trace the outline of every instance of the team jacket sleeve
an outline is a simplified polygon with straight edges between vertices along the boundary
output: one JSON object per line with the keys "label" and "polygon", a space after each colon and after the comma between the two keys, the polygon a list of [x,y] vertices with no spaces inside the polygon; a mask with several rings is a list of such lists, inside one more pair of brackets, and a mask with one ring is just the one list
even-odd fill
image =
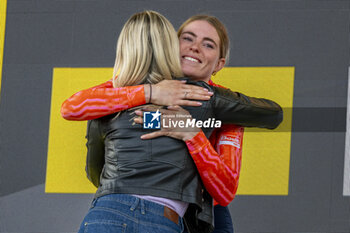
{"label": "team jacket sleeve", "polygon": [[98,127],[98,122],[96,121],[88,121],[87,132],[86,139],[87,137],[87,144],[86,142],[87,149],[86,168],[86,172],[88,179],[92,182],[95,187],[98,187],[100,182],[100,175],[102,171],[105,162],[104,155],[105,154],[104,147],[105,149],[103,138],[100,133],[100,131]]}
{"label": "team jacket sleeve", "polygon": [[112,80],[109,81],[94,87],[80,91],[76,93],[62,103],[61,114],[64,119],[69,120],[81,121],[86,120],[91,120],[117,112],[137,106],[142,105],[146,103],[144,92],[144,86],[142,85],[125,87],[118,88],[114,88]]}
{"label": "team jacket sleeve", "polygon": [[242,144],[244,128],[233,125],[225,125],[212,136],[216,137],[215,150],[213,147],[202,131],[201,131],[193,138],[186,141],[187,146],[194,161],[204,184],[209,193],[216,201],[214,202],[226,207],[234,198],[237,190],[241,164]]}

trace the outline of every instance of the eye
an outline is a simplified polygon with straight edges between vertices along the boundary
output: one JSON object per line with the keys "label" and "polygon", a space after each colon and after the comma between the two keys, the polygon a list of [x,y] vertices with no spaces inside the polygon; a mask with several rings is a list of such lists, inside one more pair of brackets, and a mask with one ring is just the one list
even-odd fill
{"label": "eye", "polygon": [[212,49],[214,49],[214,45],[213,45],[210,43],[204,43],[204,47]]}
{"label": "eye", "polygon": [[193,41],[191,37],[185,36],[183,37],[182,38],[182,39],[188,41],[192,42]]}

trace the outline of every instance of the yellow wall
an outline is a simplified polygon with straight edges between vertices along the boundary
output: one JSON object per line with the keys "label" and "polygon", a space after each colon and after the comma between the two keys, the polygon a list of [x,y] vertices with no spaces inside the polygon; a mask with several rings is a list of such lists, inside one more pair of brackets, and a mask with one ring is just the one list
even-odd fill
{"label": "yellow wall", "polygon": [[1,92],[1,88],[2,72],[3,60],[4,46],[5,34],[6,16],[6,12],[7,0],[4,0],[0,1],[0,94]]}

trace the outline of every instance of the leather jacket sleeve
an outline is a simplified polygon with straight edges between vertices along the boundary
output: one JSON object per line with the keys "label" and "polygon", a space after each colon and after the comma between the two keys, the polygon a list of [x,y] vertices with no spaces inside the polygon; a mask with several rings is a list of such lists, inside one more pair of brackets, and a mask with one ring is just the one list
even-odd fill
{"label": "leather jacket sleeve", "polygon": [[105,161],[104,156],[105,152],[104,147],[105,149],[103,138],[98,127],[98,121],[88,121],[87,134],[86,136],[87,140],[86,146],[87,146],[86,170],[86,171],[88,179],[92,182],[95,187],[98,187],[100,182],[100,175],[102,171]]}
{"label": "leather jacket sleeve", "polygon": [[[111,80],[94,87],[80,91],[69,98],[62,104],[61,111],[62,117],[68,120],[91,120],[133,107],[145,104],[143,85],[118,88],[113,88],[113,82]],[[220,115],[221,119],[224,123],[230,123],[242,126],[268,128],[272,129],[277,127],[283,119],[282,109],[279,105],[272,101],[265,99],[249,97],[237,92],[233,92],[228,89],[217,87],[212,87],[216,93],[215,102],[215,106],[219,108]],[[210,89],[210,86],[202,82],[196,82],[206,87]],[[220,109],[220,107],[225,107],[226,104],[230,104],[230,109],[224,108]],[[189,83],[194,84],[196,83],[187,79]],[[226,110],[221,112],[220,110]]]}
{"label": "leather jacket sleeve", "polygon": [[223,123],[227,123],[234,124],[246,127],[256,127],[272,129],[276,128],[283,120],[283,113],[282,109],[278,104],[273,101],[261,98],[248,97],[243,94],[219,87],[210,87],[214,89],[214,100],[213,107],[215,108],[214,112],[217,113],[217,119],[220,119]]}

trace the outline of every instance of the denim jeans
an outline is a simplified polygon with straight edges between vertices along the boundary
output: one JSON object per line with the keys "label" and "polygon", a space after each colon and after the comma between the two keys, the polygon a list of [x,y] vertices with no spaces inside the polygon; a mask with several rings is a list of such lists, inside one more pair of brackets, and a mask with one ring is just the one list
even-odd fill
{"label": "denim jeans", "polygon": [[160,205],[156,203],[138,198],[131,195],[123,194],[110,194],[98,198],[92,202],[92,205],[88,213],[85,217],[79,229],[79,233],[157,233],[181,233],[183,230],[183,223],[182,218],[179,217],[179,224],[175,223],[164,216],[164,206]]}
{"label": "denim jeans", "polygon": [[[219,205],[216,205],[214,208],[214,222],[215,228],[213,232],[211,233],[234,233],[233,225],[230,213],[228,207],[224,207]],[[186,229],[185,228],[184,233],[188,233]]]}
{"label": "denim jeans", "polygon": [[230,213],[228,207],[224,207],[219,205],[216,205],[214,208],[214,216],[215,228],[213,232],[214,233],[234,233],[234,230],[232,221]]}

